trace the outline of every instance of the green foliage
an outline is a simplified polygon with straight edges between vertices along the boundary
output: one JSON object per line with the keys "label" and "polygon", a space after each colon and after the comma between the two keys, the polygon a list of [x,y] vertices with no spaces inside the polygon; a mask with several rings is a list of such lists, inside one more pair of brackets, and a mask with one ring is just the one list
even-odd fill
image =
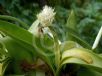
{"label": "green foliage", "polygon": [[[77,67],[84,67],[94,70],[91,72],[95,71],[101,73],[102,73],[102,57],[97,54],[96,54],[90,50],[87,49],[91,49],[88,46],[89,45],[88,43],[86,44],[86,42],[79,37],[74,33],[73,32],[75,29],[69,26],[75,25],[68,23],[71,23],[76,20],[72,20],[75,19],[73,15],[71,15],[75,13],[73,12],[72,14],[72,11],[68,19],[67,23],[68,25],[66,29],[68,29],[68,33],[65,34],[71,37],[70,38],[70,39],[66,37],[65,43],[63,44],[64,43],[59,44],[57,34],[54,27],[52,26],[49,27],[53,36],[53,38],[49,37],[49,35],[48,34],[44,34],[42,33],[41,37],[40,34],[43,31],[38,31],[42,29],[43,28],[39,27],[39,21],[37,24],[37,20],[35,21],[31,27],[27,30],[21,27],[16,25],[16,24],[4,20],[0,20],[0,31],[2,31],[7,36],[0,38],[1,42],[5,45],[5,47],[7,50],[8,55],[10,58],[10,62],[6,62],[6,64],[3,68],[6,67],[6,68],[2,70],[2,75],[17,74],[21,75],[24,74],[31,75],[35,75],[35,71],[36,72],[38,73],[41,69],[38,67],[33,67],[35,66],[44,64],[48,68],[50,72],[48,73],[51,75],[58,76],[63,72],[61,71],[64,65],[69,64],[80,65]],[[39,76],[41,72],[41,74],[42,76],[46,74],[43,73],[47,72],[47,69],[45,67],[44,71],[40,71]],[[42,41],[39,40],[43,40],[45,43],[46,44],[47,42],[47,45],[42,46]],[[43,60],[42,63],[40,62],[37,63],[37,61],[39,58]],[[47,49],[48,45],[52,47],[49,50],[48,47]],[[78,72],[79,71],[80,73],[80,70],[79,69],[75,70]],[[1,63],[2,65],[3,63],[4,65],[5,61]],[[70,35],[70,33],[73,33],[73,35]],[[39,33],[35,34],[37,31]],[[69,41],[69,40],[73,40],[74,41]],[[7,18],[6,16],[3,18]],[[36,29],[35,30],[35,31],[32,30]],[[84,46],[84,45],[88,45],[86,46]],[[5,52],[4,55],[6,55]],[[25,67],[22,66],[26,65],[25,66]],[[87,71],[90,72],[90,71],[91,70]],[[33,26],[36,25],[35,27]],[[53,45],[54,47],[51,46]],[[6,50],[1,50],[4,51]],[[13,70],[8,70],[11,69]],[[10,18],[12,18],[11,16]],[[81,47],[83,46],[83,48]],[[80,76],[80,74],[78,75]],[[89,75],[88,73],[87,75]],[[38,34],[40,35],[37,35]],[[17,54],[19,55],[16,55]],[[46,63],[43,63],[44,62]],[[22,64],[24,65],[21,65]]]}
{"label": "green foliage", "polygon": [[[31,1],[17,0],[7,0],[9,1],[4,0],[0,0],[0,4],[3,9],[0,10],[0,14],[7,14],[5,15],[0,15],[0,67],[2,67],[0,71],[1,76],[12,75],[16,76],[17,75],[24,75],[33,76],[37,75],[42,76],[67,76],[65,75],[72,76],[101,76],[102,74],[102,63],[101,46],[102,42],[100,42],[99,47],[96,48],[95,51],[96,52],[92,51],[91,46],[92,45],[94,41],[98,31],[101,26],[102,22],[102,1],[100,0],[48,0],[44,0],[46,4],[47,1],[49,3],[48,4],[55,7],[56,15],[54,23],[50,26],[48,27],[53,37],[48,34],[50,33],[44,33],[44,27],[41,27],[41,26],[40,22],[36,19],[36,15],[37,13],[40,9],[40,4],[35,1],[29,0]],[[31,25],[32,21],[34,23]],[[8,15],[12,15],[13,16],[8,16]],[[60,45],[59,41],[61,41]]]}

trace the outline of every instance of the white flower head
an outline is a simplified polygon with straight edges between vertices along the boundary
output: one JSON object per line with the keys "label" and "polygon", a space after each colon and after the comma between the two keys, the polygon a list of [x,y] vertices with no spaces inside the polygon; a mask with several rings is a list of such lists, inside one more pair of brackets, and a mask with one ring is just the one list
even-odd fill
{"label": "white flower head", "polygon": [[39,21],[43,27],[47,27],[47,26],[51,25],[54,19],[54,17],[56,13],[55,14],[54,9],[50,8],[52,7],[44,6],[42,11],[40,11],[42,12],[38,14],[37,17]]}

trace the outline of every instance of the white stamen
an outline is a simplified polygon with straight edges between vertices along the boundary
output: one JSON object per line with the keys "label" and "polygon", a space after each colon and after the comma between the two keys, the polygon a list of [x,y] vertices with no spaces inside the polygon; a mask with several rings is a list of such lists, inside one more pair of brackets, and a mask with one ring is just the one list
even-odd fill
{"label": "white stamen", "polygon": [[50,8],[52,7],[45,6],[41,12],[41,13],[38,14],[37,17],[42,26],[45,27],[51,25],[54,19],[54,17],[56,13],[55,14],[54,9]]}

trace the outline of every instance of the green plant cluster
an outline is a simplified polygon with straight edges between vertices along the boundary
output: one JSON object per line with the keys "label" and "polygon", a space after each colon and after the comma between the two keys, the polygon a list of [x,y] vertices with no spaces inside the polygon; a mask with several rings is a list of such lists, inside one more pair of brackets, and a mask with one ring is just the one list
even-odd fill
{"label": "green plant cluster", "polygon": [[[85,40],[92,45],[98,32],[98,31],[102,24],[102,15],[101,17],[102,9],[102,1],[100,0],[35,0],[37,1],[32,0],[26,1],[28,0],[0,0],[0,8],[1,6],[0,14],[10,15],[18,18],[25,22],[29,25],[31,25],[31,24],[35,19],[36,21],[36,15],[40,10],[45,5],[53,6],[55,8],[56,12],[57,12],[56,17],[57,24],[59,24],[59,28],[64,29],[62,30],[66,31],[64,27],[62,26],[64,25],[71,10],[74,10],[77,18],[76,17],[77,21],[77,25],[76,25],[79,29],[78,31],[84,40]],[[101,47],[102,43],[101,40],[97,49],[99,49],[95,52],[100,53],[101,53]],[[91,32],[88,34],[86,33]],[[62,19],[63,17],[63,21]]]}
{"label": "green plant cluster", "polygon": [[[62,0],[62,2],[59,0],[44,0],[46,4],[47,1],[49,3],[48,4],[54,7],[55,7],[56,15],[55,20],[51,26],[48,26],[53,37],[48,33],[44,33],[44,27],[40,27],[41,23],[37,20],[36,15],[40,9],[40,5],[37,0],[33,2],[32,0],[29,1],[28,5],[21,6],[22,1],[20,0],[7,0],[9,1],[4,0],[0,0],[1,6],[2,8],[0,12],[1,13],[0,18],[0,72],[1,76],[14,76],[18,75],[33,76],[81,76],[101,76],[102,74],[102,63],[101,44],[102,42],[100,41],[99,47],[98,47],[94,50],[92,50],[92,45],[98,32],[100,27],[101,27],[102,21],[101,12],[102,8],[102,4],[101,0],[83,0],[85,1],[79,0]],[[32,25],[30,24],[34,21]],[[58,42],[61,41],[61,43]],[[13,16],[8,16],[11,15]]]}
{"label": "green plant cluster", "polygon": [[[88,75],[101,76],[102,74],[102,58],[100,54],[98,54],[94,53],[91,49],[91,46],[85,41],[81,39],[79,34],[76,31],[76,22],[74,10],[73,12],[72,10],[68,18],[67,22],[65,26],[67,30],[67,32],[61,32],[66,35],[64,35],[65,40],[60,43],[57,41],[61,40],[58,38],[58,34],[56,32],[56,28],[53,23],[52,26],[48,26],[48,27],[51,31],[52,37],[47,33],[44,34],[43,32],[43,28],[39,27],[39,23],[40,24],[38,20],[35,21],[32,26],[28,27],[27,24],[21,21],[16,18],[9,16],[1,15],[0,18],[0,27],[1,35],[0,42],[1,48],[0,46],[1,52],[0,50],[1,62],[1,74],[2,76],[9,75],[25,75],[32,76],[36,75],[45,76],[47,75],[52,76],[69,75],[71,76],[75,75],[80,76]],[[9,20],[15,22],[15,21],[19,23],[19,25],[22,25],[22,27],[18,26],[18,25],[11,22],[6,21]],[[71,68],[67,66],[72,66],[71,71],[70,69]],[[67,72],[69,68],[70,71],[68,72]],[[36,34],[37,30],[39,32]],[[84,71],[81,70],[83,69]]]}

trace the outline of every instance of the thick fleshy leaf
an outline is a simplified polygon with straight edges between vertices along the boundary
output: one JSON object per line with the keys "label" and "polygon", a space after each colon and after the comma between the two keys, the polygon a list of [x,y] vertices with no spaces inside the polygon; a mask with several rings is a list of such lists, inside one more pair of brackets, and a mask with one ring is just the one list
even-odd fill
{"label": "thick fleshy leaf", "polygon": [[[30,50],[34,51],[34,49],[30,47],[27,46],[26,47],[21,45],[21,44],[17,43],[18,42],[9,37],[5,37],[5,38],[1,39],[1,41],[4,43],[6,48],[7,48],[8,52],[13,60],[15,60],[8,65],[10,68],[15,69],[13,70],[16,74],[22,74],[22,70],[20,68],[21,68],[19,65],[23,62],[24,59],[26,61],[32,64],[34,63],[34,60],[36,56],[36,55],[29,51]],[[51,63],[51,62],[47,61],[47,59],[45,57],[41,56],[42,57],[42,59],[45,59],[44,61],[47,62],[47,64],[49,65],[49,63]],[[6,69],[6,70],[9,70],[9,68]],[[17,55],[17,53],[19,54]],[[12,47],[14,47],[12,48]],[[11,65],[13,65],[11,66]],[[23,43],[22,43],[23,44]],[[24,44],[25,45],[25,44]],[[11,71],[11,70],[10,71]]]}
{"label": "thick fleshy leaf", "polygon": [[72,49],[71,49],[64,51],[62,55],[61,64],[59,65],[61,65],[59,69],[62,70],[60,69],[64,66],[62,65],[69,64],[74,64],[79,65],[85,67],[87,67],[94,70],[99,72],[102,73],[102,58],[96,54],[91,51],[87,49],[81,48],[74,48]]}
{"label": "thick fleshy leaf", "polygon": [[60,44],[60,48],[61,52],[64,52],[66,50],[73,49],[71,48],[83,47],[77,43],[73,41],[66,41]]}
{"label": "thick fleshy leaf", "polygon": [[[0,41],[5,45],[5,49],[6,48],[8,53],[10,57],[12,62],[11,61],[9,65],[13,64],[12,65],[12,66],[9,67],[13,69],[13,71],[17,74],[22,72],[20,72],[21,70],[19,65],[22,63],[24,62],[22,61],[26,61],[30,63],[31,65],[34,61],[34,56],[33,58],[34,54],[34,53],[31,52],[31,48],[28,49],[26,46],[26,48],[16,42],[16,41],[9,37],[7,37],[0,39]],[[9,68],[5,69],[8,70],[9,70]],[[35,57],[36,57],[36,56],[35,55]],[[17,66],[17,64],[18,64],[18,65]]]}
{"label": "thick fleshy leaf", "polygon": [[[23,46],[22,48],[25,47],[27,49],[31,49],[27,51],[33,52],[32,53],[37,55],[45,61],[50,67],[54,72],[53,67],[49,58],[48,55],[44,54],[43,55],[44,51],[46,51],[45,47],[44,49],[41,49],[41,48],[38,44],[37,48],[38,46],[41,50],[37,49],[34,45],[36,45],[34,41],[35,40],[39,40],[37,41],[41,40],[37,37],[36,37],[28,31],[24,29],[19,27],[14,24],[4,21],[0,20],[0,31],[1,31],[7,35],[11,37],[15,40],[17,41],[15,42],[17,42]],[[10,49],[14,49],[12,47],[14,46],[8,46],[12,48]],[[45,41],[48,42],[49,41],[46,41],[48,39],[45,38]],[[5,40],[4,40],[5,42],[7,41]],[[39,43],[38,41],[37,43]]]}
{"label": "thick fleshy leaf", "polygon": [[[33,54],[30,47],[28,50],[28,47],[25,47],[16,42],[15,40],[9,37],[5,37],[1,39],[0,40],[3,44],[4,44],[6,49],[7,49],[7,51],[11,57],[12,57],[18,60],[18,59],[23,58],[27,58],[25,59],[29,58],[27,59],[30,60],[32,58]],[[27,53],[28,54],[32,55],[31,56],[31,58],[27,57]],[[18,52],[18,56],[17,54]],[[12,49],[12,47],[13,47],[13,48]],[[24,56],[25,57],[23,57],[23,56]]]}
{"label": "thick fleshy leaf", "polygon": [[[2,21],[0,20],[0,30],[3,31],[7,35],[11,36],[12,38],[16,39],[18,41],[22,44],[22,43],[26,43],[32,46],[32,47],[34,47],[34,45],[38,46],[38,49],[35,50],[39,50],[41,47],[39,47],[38,45],[36,45],[36,43],[35,42],[36,40],[39,40],[38,44],[40,42],[41,45],[41,41],[40,41],[42,39],[33,36],[35,36],[26,30],[15,25],[16,25],[5,21]],[[45,38],[47,40],[48,38],[47,39]],[[37,39],[35,40],[35,39]],[[36,51],[36,52],[38,52]],[[44,38],[43,38],[44,39]],[[20,42],[21,41],[21,42]],[[26,44],[25,44],[26,45]],[[46,47],[46,46],[45,46]],[[42,49],[43,50],[43,49]],[[34,51],[33,51],[34,52]],[[39,51],[38,51],[39,52]]]}
{"label": "thick fleshy leaf", "polygon": [[32,39],[33,41],[33,35],[26,30],[17,26],[17,25],[4,21],[0,20],[0,31],[2,31],[6,34],[18,40],[22,41],[31,45],[33,44]]}

